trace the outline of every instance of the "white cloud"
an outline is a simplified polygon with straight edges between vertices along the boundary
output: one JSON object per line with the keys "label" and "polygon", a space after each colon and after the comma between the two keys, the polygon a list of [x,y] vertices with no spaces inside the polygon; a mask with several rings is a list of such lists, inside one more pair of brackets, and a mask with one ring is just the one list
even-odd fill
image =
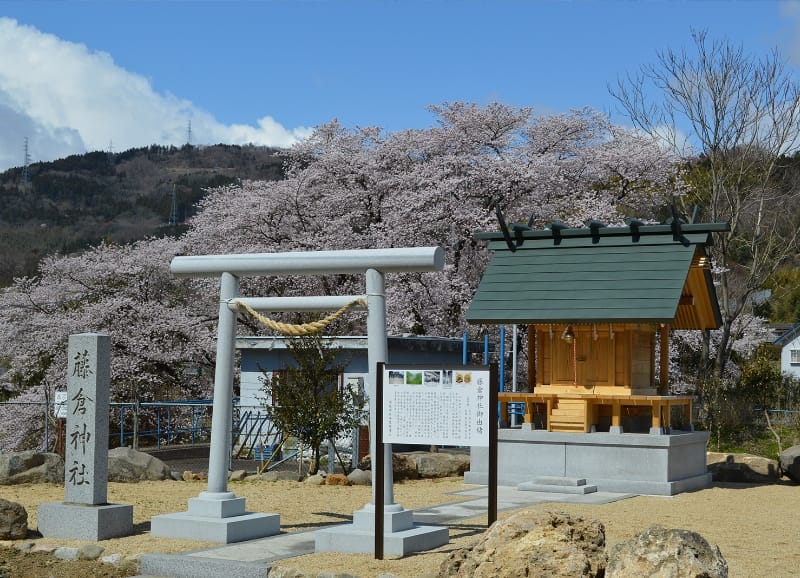
{"label": "white cloud", "polygon": [[0,17],[0,106],[0,170],[23,165],[24,138],[28,138],[31,161],[48,160],[93,150],[105,150],[112,144],[115,151],[153,144],[181,146],[187,140],[187,122],[191,120],[192,144],[249,144],[285,147],[309,135],[311,130],[305,127],[287,129],[269,115],[258,120],[256,125],[225,125],[216,121],[210,113],[197,108],[189,101],[167,94],[157,94],[147,79],[118,67],[109,54],[90,51],[85,45],[68,42],[11,19]]}

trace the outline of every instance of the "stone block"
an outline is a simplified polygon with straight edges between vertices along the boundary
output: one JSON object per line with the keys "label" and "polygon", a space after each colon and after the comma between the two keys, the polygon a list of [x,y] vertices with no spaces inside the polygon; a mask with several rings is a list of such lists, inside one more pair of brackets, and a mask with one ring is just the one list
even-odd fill
{"label": "stone block", "polygon": [[39,532],[46,537],[92,541],[104,540],[133,534],[133,507],[129,505],[108,504],[97,505],[72,504],[59,502],[41,504],[37,510]]}

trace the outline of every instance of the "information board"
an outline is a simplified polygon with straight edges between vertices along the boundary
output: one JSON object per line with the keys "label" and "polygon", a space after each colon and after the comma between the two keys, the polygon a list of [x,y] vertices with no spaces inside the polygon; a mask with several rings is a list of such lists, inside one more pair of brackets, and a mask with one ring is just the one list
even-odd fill
{"label": "information board", "polygon": [[390,366],[386,365],[383,374],[383,442],[388,443],[402,443],[489,447],[489,426],[490,373],[488,367],[480,366],[433,367],[429,366]]}

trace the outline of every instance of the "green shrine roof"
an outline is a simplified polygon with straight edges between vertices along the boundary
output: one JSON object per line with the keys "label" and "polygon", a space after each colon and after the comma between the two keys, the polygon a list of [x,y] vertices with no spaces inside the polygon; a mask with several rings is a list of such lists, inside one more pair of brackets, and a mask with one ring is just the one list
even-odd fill
{"label": "green shrine roof", "polygon": [[719,327],[721,320],[705,247],[712,243],[711,233],[729,231],[728,223],[646,225],[634,220],[629,227],[607,227],[592,221],[587,228],[569,228],[555,222],[549,229],[535,230],[515,225],[512,231],[476,234],[476,238],[488,240],[493,255],[466,315],[468,321],[473,324],[585,322],[633,323],[650,322],[669,323],[673,329],[705,329]]}

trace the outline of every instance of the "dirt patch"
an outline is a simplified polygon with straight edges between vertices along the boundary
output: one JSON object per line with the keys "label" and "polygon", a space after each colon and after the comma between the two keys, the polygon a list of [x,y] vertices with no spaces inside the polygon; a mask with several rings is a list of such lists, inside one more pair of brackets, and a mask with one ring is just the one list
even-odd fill
{"label": "dirt patch", "polygon": [[[636,497],[604,505],[542,504],[527,509],[539,511],[562,511],[600,520],[605,524],[608,546],[627,539],[651,525],[694,530],[720,548],[729,565],[731,577],[770,576],[776,578],[795,576],[800,563],[800,551],[795,547],[800,530],[800,520],[796,506],[800,501],[800,487],[792,484],[758,485],[716,484],[712,488],[671,497]],[[246,498],[248,511],[280,513],[282,532],[313,530],[328,524],[349,522],[353,512],[371,501],[371,488],[367,486],[313,486],[293,481],[246,481],[229,483],[229,489],[238,496]],[[142,553],[173,553],[214,547],[218,544],[152,537],[149,532],[150,518],[157,514],[185,511],[188,499],[207,489],[205,482],[164,481],[129,484],[109,483],[109,502],[133,504],[135,535],[98,542],[106,555],[117,554],[133,560]],[[370,555],[323,553],[282,560],[278,564],[299,569],[315,575],[320,571],[343,572],[366,578],[389,572],[401,577],[416,578],[434,575],[440,563],[453,549],[470,545],[485,528],[486,520],[485,516],[451,525],[451,543],[431,552],[377,561]],[[136,575],[99,562],[54,561],[51,555],[23,555],[0,547],[0,576],[35,578],[39,576],[96,578]],[[438,480],[415,480],[395,484],[395,501],[412,509],[465,499],[452,493],[469,488],[460,477]],[[28,510],[30,528],[35,530],[37,504],[63,500],[63,486],[50,483],[0,487],[0,497],[22,504]],[[58,546],[80,546],[87,542],[47,539],[32,534],[27,541]],[[25,541],[2,543],[12,547]],[[18,569],[24,559],[30,566]]]}

